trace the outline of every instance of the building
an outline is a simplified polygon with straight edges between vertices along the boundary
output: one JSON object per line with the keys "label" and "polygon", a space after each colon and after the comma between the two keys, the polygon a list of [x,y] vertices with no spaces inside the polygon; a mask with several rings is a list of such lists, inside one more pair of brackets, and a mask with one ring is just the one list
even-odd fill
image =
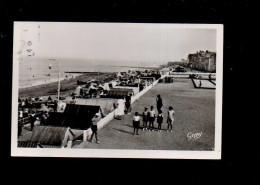
{"label": "building", "polygon": [[193,54],[189,54],[188,56],[189,66],[193,69],[195,69],[201,71],[212,72],[216,72],[216,52],[211,52],[207,50],[208,51],[199,51]]}
{"label": "building", "polygon": [[33,133],[31,137],[31,142],[40,144],[43,148],[56,148],[67,147],[71,147],[69,143],[73,141],[74,137],[74,134],[69,127],[61,127],[43,126],[36,126],[33,131]]}

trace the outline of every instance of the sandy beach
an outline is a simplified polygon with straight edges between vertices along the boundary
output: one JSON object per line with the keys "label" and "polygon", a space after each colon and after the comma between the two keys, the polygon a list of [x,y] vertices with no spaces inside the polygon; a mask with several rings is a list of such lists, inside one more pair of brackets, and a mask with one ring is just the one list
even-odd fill
{"label": "sandy beach", "polygon": [[[99,75],[97,74],[83,74],[79,75],[79,73],[75,78],[67,79],[63,79],[61,82],[61,96],[67,96],[72,93],[73,93],[75,89],[78,85],[77,84],[77,80],[83,81],[87,81],[93,79],[95,79],[101,81],[108,81],[114,78],[116,74],[114,73],[100,73]],[[57,86],[58,82],[56,81],[54,82],[47,83],[45,84],[37,85],[29,87],[21,88],[19,90],[19,98],[35,97],[44,96],[52,96],[56,97],[57,93]]]}

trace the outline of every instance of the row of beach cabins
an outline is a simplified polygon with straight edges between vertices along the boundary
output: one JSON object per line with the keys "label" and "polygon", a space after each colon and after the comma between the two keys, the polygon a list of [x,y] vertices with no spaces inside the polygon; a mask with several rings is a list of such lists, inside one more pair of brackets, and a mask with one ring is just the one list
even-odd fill
{"label": "row of beach cabins", "polygon": [[99,82],[94,79],[87,82],[81,81],[77,82],[78,86],[72,94],[59,100],[54,100],[50,97],[46,96],[44,97],[19,100],[18,123],[18,135],[21,135],[22,129],[27,130],[31,130],[31,136],[26,139],[18,139],[18,147],[41,148],[72,148],[74,143],[88,140],[93,132],[90,128],[92,119],[98,112],[102,119],[97,124],[98,130],[105,126],[107,124],[113,119],[119,119],[129,112],[129,108],[131,104],[152,88],[158,81],[162,80],[169,71],[169,70],[150,70],[140,71],[140,70],[124,72],[119,72],[114,80],[105,83]]}

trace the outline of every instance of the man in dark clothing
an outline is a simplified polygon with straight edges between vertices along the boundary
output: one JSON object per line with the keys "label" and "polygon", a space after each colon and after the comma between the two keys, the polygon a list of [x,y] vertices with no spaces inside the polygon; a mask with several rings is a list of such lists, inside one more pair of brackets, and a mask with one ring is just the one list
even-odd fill
{"label": "man in dark clothing", "polygon": [[162,101],[162,97],[161,99],[160,95],[157,95],[156,101],[157,103],[157,109],[158,111],[162,109],[163,104]]}
{"label": "man in dark clothing", "polygon": [[31,131],[33,131],[34,125],[34,123],[36,120],[35,112],[32,112],[31,117]]}
{"label": "man in dark clothing", "polygon": [[102,116],[98,113],[97,112],[92,120],[91,128],[92,132],[92,133],[91,137],[89,141],[92,142],[93,142],[92,139],[95,134],[96,142],[97,143],[99,144],[101,142],[98,141],[97,132],[97,125],[98,121],[102,118],[99,118]]}
{"label": "man in dark clothing", "polygon": [[199,87],[203,86],[202,85],[201,80],[199,83]]}
{"label": "man in dark clothing", "polygon": [[129,95],[125,97],[125,105],[126,109],[125,114],[128,113],[132,112],[131,111],[131,96]]}
{"label": "man in dark clothing", "polygon": [[21,132],[22,134],[22,124],[23,126],[22,122],[18,122],[18,137],[22,135]]}

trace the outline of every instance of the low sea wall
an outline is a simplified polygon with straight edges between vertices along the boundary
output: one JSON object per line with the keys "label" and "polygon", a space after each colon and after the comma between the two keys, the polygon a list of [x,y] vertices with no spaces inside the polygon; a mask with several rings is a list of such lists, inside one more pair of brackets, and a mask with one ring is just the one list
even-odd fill
{"label": "low sea wall", "polygon": [[152,88],[154,87],[152,86],[155,86],[159,81],[161,79],[165,78],[165,76],[164,74],[161,78],[155,81],[150,85],[148,86],[140,92],[131,98],[131,104],[135,102],[137,100]]}

